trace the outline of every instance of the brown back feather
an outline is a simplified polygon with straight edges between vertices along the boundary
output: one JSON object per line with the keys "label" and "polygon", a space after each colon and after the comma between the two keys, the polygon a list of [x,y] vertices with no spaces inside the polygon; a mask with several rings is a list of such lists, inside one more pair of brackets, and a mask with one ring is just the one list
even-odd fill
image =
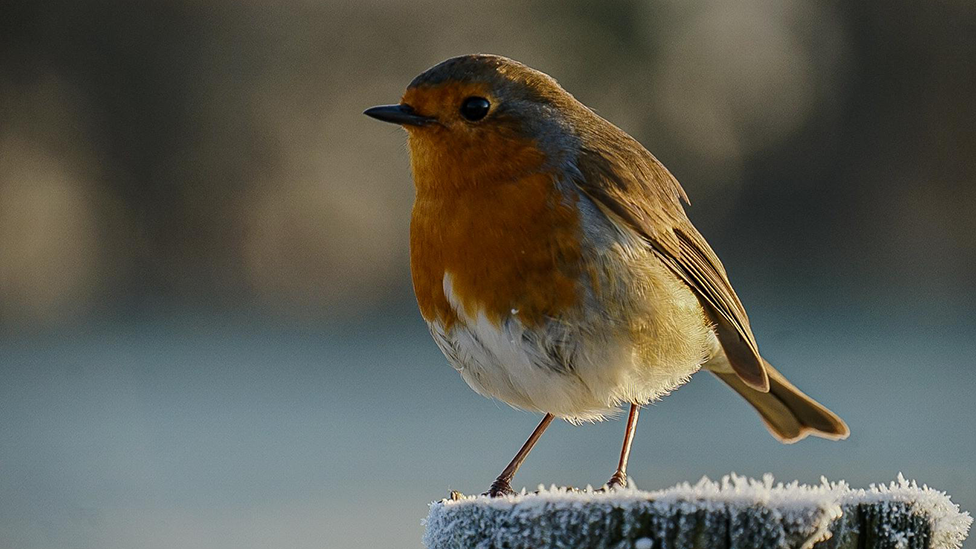
{"label": "brown back feather", "polygon": [[708,316],[715,324],[715,332],[734,371],[750,387],[764,392],[769,390],[768,377],[744,308],[731,286],[724,268],[717,256],[687,217],[680,200],[689,202],[684,190],[668,170],[647,150],[623,131],[586,109],[579,117],[585,122],[578,124],[582,145],[576,164],[582,176],[576,185],[609,215],[617,218],[644,237],[664,263],[695,292]]}

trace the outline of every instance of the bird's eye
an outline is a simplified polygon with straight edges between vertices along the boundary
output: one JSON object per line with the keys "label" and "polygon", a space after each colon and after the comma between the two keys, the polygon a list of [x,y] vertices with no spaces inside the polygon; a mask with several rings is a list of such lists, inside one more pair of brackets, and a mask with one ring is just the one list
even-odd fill
{"label": "bird's eye", "polygon": [[491,104],[488,100],[482,97],[473,96],[465,99],[462,103],[460,109],[460,114],[466,119],[470,121],[476,121],[480,120],[486,116],[490,109]]}

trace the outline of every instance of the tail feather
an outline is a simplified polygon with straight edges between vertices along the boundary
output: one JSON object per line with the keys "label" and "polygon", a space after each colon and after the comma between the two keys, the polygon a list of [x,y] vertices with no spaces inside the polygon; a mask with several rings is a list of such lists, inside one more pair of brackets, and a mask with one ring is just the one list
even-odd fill
{"label": "tail feather", "polygon": [[735,373],[711,370],[717,377],[742,396],[757,410],[769,430],[776,438],[785,443],[793,443],[810,435],[833,440],[846,439],[850,434],[849,428],[841,418],[805,394],[789,382],[785,377],[764,361],[769,378],[770,388],[768,393],[761,392],[745,384]]}

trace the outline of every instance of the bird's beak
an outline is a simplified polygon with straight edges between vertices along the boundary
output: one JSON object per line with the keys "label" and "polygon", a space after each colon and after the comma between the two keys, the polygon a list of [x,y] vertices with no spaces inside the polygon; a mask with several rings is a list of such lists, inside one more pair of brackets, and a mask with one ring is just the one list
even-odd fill
{"label": "bird's beak", "polygon": [[373,107],[365,110],[363,114],[382,121],[403,125],[418,126],[424,126],[435,122],[435,118],[418,115],[411,106],[406,104],[400,104],[398,105],[386,105]]}

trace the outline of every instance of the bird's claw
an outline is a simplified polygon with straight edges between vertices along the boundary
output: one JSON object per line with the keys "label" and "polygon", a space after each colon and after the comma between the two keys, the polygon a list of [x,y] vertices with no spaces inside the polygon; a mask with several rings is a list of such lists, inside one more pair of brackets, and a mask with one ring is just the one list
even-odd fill
{"label": "bird's claw", "polygon": [[618,471],[611,478],[600,490],[607,492],[622,488],[626,488],[628,484],[628,479],[626,474]]}
{"label": "bird's claw", "polygon": [[515,492],[508,481],[503,479],[496,479],[492,484],[488,491],[483,494],[493,498],[504,496],[511,496],[515,495]]}

